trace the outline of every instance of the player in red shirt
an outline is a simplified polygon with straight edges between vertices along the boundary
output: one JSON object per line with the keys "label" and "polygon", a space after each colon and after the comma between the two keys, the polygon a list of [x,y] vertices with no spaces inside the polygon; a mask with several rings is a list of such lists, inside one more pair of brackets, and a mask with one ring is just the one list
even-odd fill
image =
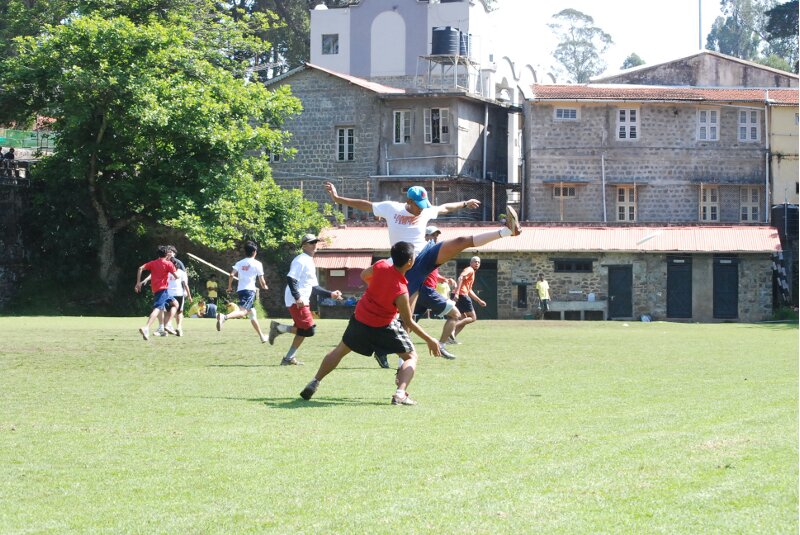
{"label": "player in red shirt", "polygon": [[[392,264],[382,259],[362,272],[361,277],[368,285],[367,290],[359,301],[339,344],[325,356],[314,378],[299,395],[304,399],[309,400],[316,391],[322,379],[337,367],[342,358],[352,351],[368,356],[378,352],[383,354],[396,353],[404,361],[397,374],[397,389],[391,400],[393,405],[413,405],[417,403],[408,396],[406,389],[414,375],[417,361],[417,354],[409,335],[403,325],[424,339],[431,353],[438,357],[440,353],[438,341],[427,333],[413,320],[405,274],[414,264],[415,256],[413,244],[401,241],[393,245],[391,251]],[[398,312],[403,322],[402,326],[397,317]]]}
{"label": "player in red shirt", "polygon": [[[168,251],[167,246],[159,246],[158,251],[158,258],[142,265],[138,269],[135,290],[138,294],[141,290],[142,284],[142,272],[146,270],[151,272],[151,287],[154,297],[153,309],[148,318],[146,325],[138,330],[145,341],[149,339],[149,326],[162,310],[168,309],[164,323],[168,326],[177,308],[177,304],[168,294],[168,277],[170,273],[175,273],[177,269],[174,264],[167,259]],[[172,327],[167,327],[169,333]],[[173,330],[170,334],[176,334]]]}

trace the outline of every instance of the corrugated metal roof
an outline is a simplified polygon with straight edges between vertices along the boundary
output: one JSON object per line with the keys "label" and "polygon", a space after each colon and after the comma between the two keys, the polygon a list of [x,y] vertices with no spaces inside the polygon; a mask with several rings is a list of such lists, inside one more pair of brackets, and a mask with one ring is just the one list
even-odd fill
{"label": "corrugated metal roof", "polygon": [[[776,228],[761,226],[664,226],[631,227],[527,226],[520,236],[500,239],[479,248],[471,248],[467,251],[496,252],[599,252],[608,251],[650,253],[770,253],[782,250]],[[370,227],[328,228],[321,233],[324,245],[317,254],[348,252],[388,251],[390,247],[387,228],[383,226]],[[443,231],[439,241],[490,231],[494,227],[452,227],[437,225]]]}
{"label": "corrugated metal roof", "polygon": [[314,264],[319,269],[348,269],[352,268],[359,269],[364,269],[368,267],[372,264],[372,253],[361,253],[354,252],[345,254],[338,253],[330,254],[314,254]]}
{"label": "corrugated metal roof", "polygon": [[713,102],[742,102],[765,103],[768,97],[771,102],[777,104],[798,104],[798,90],[774,88],[769,89],[755,88],[708,88],[665,86],[646,86],[603,84],[556,85],[533,84],[533,100],[590,100],[671,101]]}

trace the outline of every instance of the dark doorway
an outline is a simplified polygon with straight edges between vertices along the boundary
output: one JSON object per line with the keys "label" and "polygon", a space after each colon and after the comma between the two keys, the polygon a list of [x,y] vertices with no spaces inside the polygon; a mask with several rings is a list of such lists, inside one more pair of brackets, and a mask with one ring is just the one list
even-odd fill
{"label": "dark doorway", "polygon": [[667,318],[692,318],[692,261],[690,256],[667,256]]}
{"label": "dark doorway", "polygon": [[608,312],[609,319],[626,318],[632,318],[632,266],[628,265],[624,266],[608,266],[609,297]]}
{"label": "dark doorway", "polygon": [[713,269],[713,317],[719,319],[734,319],[738,317],[738,259],[734,257],[715,257]]}
{"label": "dark doorway", "polygon": [[[480,298],[486,302],[486,307],[482,307],[473,302],[476,313],[477,319],[497,319],[497,260],[488,260],[481,258],[481,265],[476,274],[473,290]],[[457,277],[464,268],[468,267],[470,263],[468,259],[458,259],[456,263],[457,271]]]}

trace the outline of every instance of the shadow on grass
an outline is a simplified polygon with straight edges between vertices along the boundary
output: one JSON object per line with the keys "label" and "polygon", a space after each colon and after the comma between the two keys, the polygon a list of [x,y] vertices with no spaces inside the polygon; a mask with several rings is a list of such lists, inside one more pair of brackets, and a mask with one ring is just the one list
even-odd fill
{"label": "shadow on grass", "polygon": [[378,402],[374,400],[369,400],[361,398],[333,398],[327,397],[313,398],[307,401],[298,397],[296,398],[255,398],[247,399],[246,401],[261,403],[270,408],[289,409],[322,407],[335,406],[359,406],[372,405],[376,406],[389,405],[389,401],[383,402]]}
{"label": "shadow on grass", "polygon": [[247,368],[270,367],[278,367],[281,365],[279,364],[222,364],[212,364],[205,366],[211,368],[215,367],[220,368]]}

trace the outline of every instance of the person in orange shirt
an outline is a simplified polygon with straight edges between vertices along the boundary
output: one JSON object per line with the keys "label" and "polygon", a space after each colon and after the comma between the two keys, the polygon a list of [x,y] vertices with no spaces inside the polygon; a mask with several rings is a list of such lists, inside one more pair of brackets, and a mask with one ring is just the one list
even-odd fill
{"label": "person in orange shirt", "polygon": [[463,270],[459,276],[455,293],[457,297],[456,308],[461,312],[462,318],[457,322],[452,340],[455,341],[455,337],[461,332],[466,325],[477,321],[477,317],[474,309],[473,302],[485,308],[486,304],[473,290],[476,272],[480,267],[481,259],[477,256],[473,256],[470,261],[470,265]]}

